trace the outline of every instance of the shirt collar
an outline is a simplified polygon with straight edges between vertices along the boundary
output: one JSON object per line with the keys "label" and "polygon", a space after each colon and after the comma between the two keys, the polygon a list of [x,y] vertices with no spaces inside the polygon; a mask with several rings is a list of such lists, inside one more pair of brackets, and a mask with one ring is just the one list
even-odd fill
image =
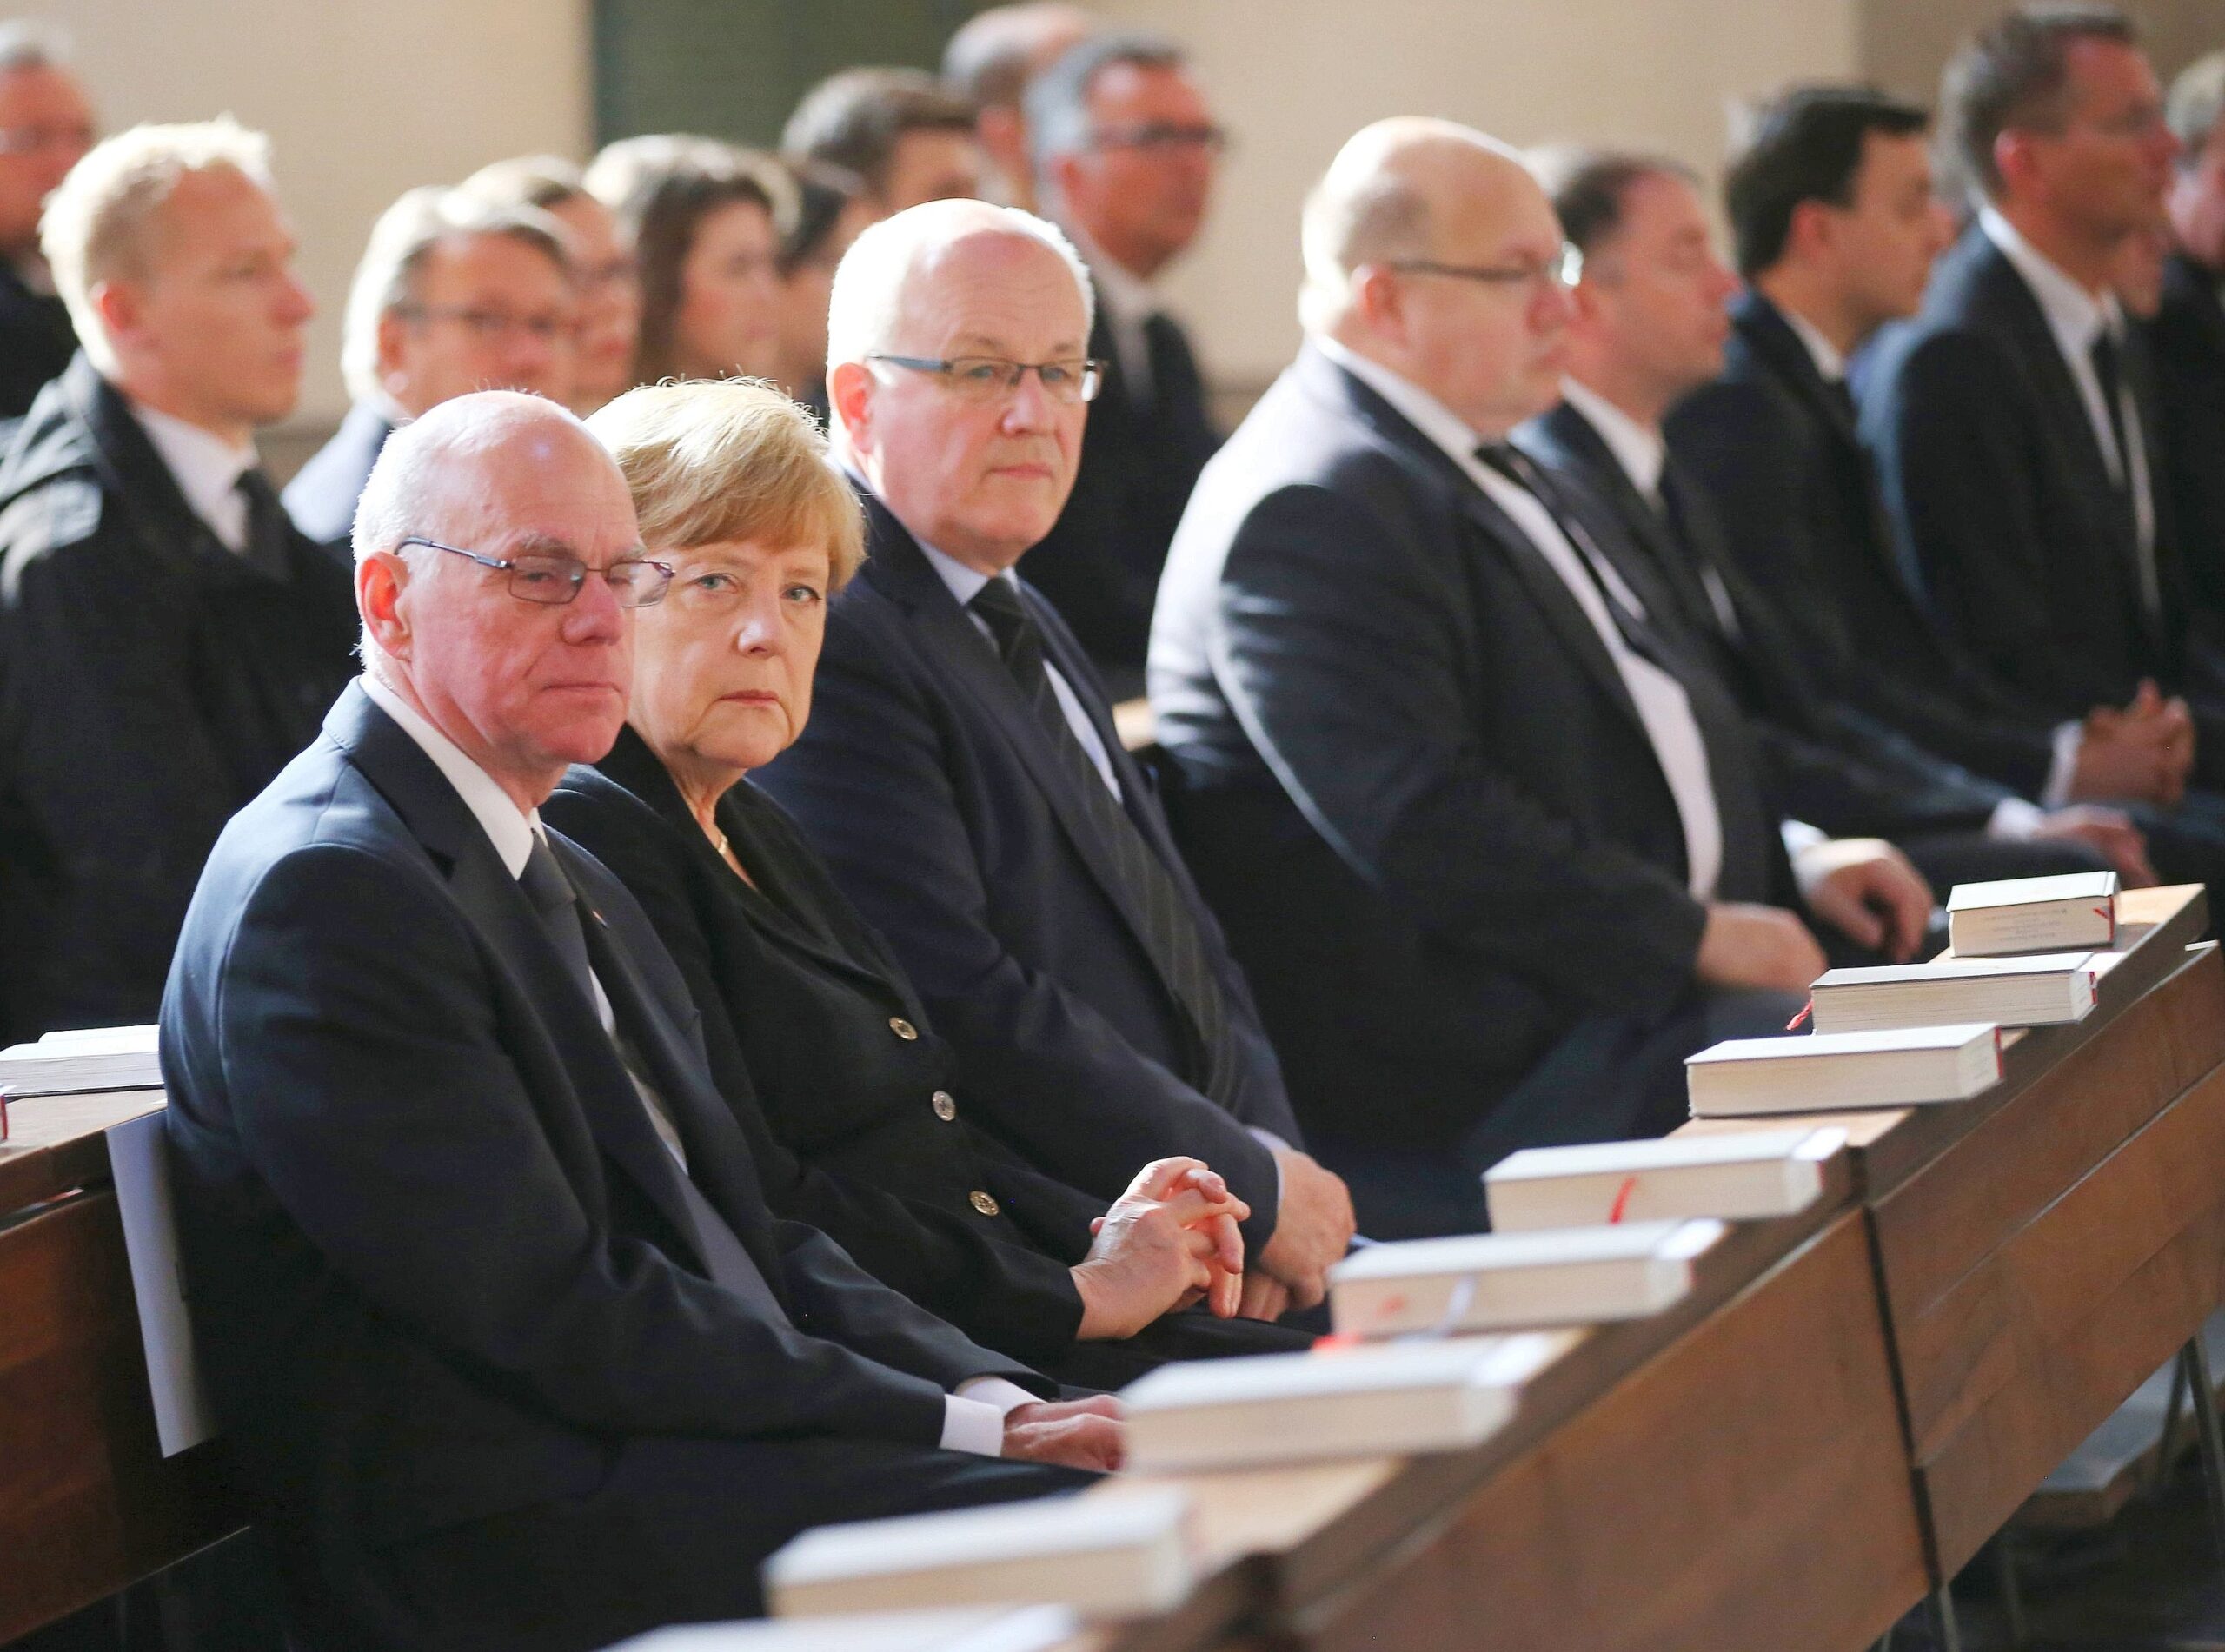
{"label": "shirt collar", "polygon": [[2113,294],[2096,298],[2031,243],[1990,204],[1980,209],[1979,221],[1983,232],[2013,265],[2032,292],[2065,354],[2085,356],[2104,327],[2114,334],[2121,330],[2121,315]]}
{"label": "shirt collar", "polygon": [[1426,391],[1383,365],[1359,355],[1331,336],[1317,335],[1311,341],[1332,361],[1361,381],[1465,470],[1473,468],[1475,450],[1484,441],[1467,422]]}
{"label": "shirt collar", "polygon": [[209,430],[133,401],[129,406],[177,483],[189,507],[205,521],[218,520],[241,477],[258,462],[256,451],[252,442],[236,447]]}
{"label": "shirt collar", "polygon": [[994,578],[1000,578],[1016,586],[1016,576],[1009,567],[998,575],[984,574],[962,563],[914,535],[914,541],[961,608],[968,608],[973,598]]}
{"label": "shirt collar", "polygon": [[491,776],[398,693],[368,672],[359,680],[365,693],[402,728],[441,771],[479,823],[510,876],[515,879],[522,873],[541,826],[537,811],[522,812]]}
{"label": "shirt collar", "polygon": [[1790,309],[1777,305],[1778,313],[1806,349],[1819,375],[1828,383],[1843,382],[1846,376],[1846,362],[1843,353],[1806,317]]}
{"label": "shirt collar", "polygon": [[1666,458],[1665,441],[1657,428],[1645,428],[1628,413],[1574,378],[1564,378],[1563,390],[1567,401],[1597,433],[1640,493],[1650,499],[1657,499]]}

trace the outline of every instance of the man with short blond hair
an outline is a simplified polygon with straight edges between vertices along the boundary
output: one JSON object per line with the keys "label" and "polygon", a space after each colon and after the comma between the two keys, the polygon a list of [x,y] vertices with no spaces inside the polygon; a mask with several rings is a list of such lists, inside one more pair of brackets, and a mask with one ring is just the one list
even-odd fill
{"label": "man with short blond hair", "polygon": [[294,271],[294,238],[271,191],[266,141],[229,122],[134,128],[91,149],[48,200],[42,243],[83,350],[35,402],[0,466],[0,944],[8,1036],[150,1019],[194,879],[224,821],[306,742],[349,674],[354,627],[345,573],[294,529],[256,459],[254,432],[294,409],[311,304]]}
{"label": "man with short blond hair", "polygon": [[64,306],[53,291],[51,275],[38,244],[39,217],[44,200],[96,139],[92,115],[83,90],[69,68],[66,43],[57,31],[30,20],[0,21],[0,420],[21,416],[40,388],[62,373],[76,347]]}

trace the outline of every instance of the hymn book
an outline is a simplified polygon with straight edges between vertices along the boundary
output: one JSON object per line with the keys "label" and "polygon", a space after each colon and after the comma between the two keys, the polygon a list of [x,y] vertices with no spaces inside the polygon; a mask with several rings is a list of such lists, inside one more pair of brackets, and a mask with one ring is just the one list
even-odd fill
{"label": "hymn book", "polygon": [[2099,973],[2093,953],[2081,952],[2005,958],[1941,958],[1928,964],[1831,970],[1811,986],[1814,1032],[1820,1034],[1989,1022],[2006,1026],[2035,1026],[2078,1022],[2093,1010]]}
{"label": "hymn book", "polygon": [[0,1051],[0,1089],[15,1097],[156,1087],[162,1085],[157,1051],[157,1027],[149,1025],[53,1032],[35,1042],[18,1044]]}
{"label": "hymn book", "polygon": [[2117,873],[2104,872],[1955,885],[1947,905],[1951,947],[1958,958],[2103,949],[2114,945],[2116,930]]}
{"label": "hymn book", "polygon": [[1133,1496],[1059,1498],[834,1525],[806,1532],[774,1554],[764,1568],[767,1597],[776,1616],[800,1616],[997,1604],[1062,1604],[1093,1618],[1128,1616],[1169,1610],[1186,1596],[1193,1582],[1186,1492],[1170,1488]]}
{"label": "hymn book", "polygon": [[2002,1039],[1997,1025],[1983,1022],[1726,1041],[1688,1058],[1686,1067],[1691,1110],[1696,1117],[1733,1117],[1921,1105],[1966,1099],[1991,1088],[2002,1076]]}
{"label": "hymn book", "polygon": [[628,1641],[611,1652],[1046,1652],[1076,1637],[1082,1627],[1073,1613],[1061,1607],[1040,1606],[909,1613],[867,1614],[778,1621],[761,1620],[667,1628]]}
{"label": "hymn book", "polygon": [[1711,1217],[1742,1220],[1786,1217],[1807,1209],[1824,1192],[1826,1164],[1845,1146],[1845,1131],[1836,1128],[1794,1128],[1522,1150],[1491,1169],[1484,1179],[1492,1230],[1500,1233],[1624,1222]]}
{"label": "hymn book", "polygon": [[1160,1367],[1124,1390],[1131,1470],[1148,1473],[1263,1466],[1342,1456],[1392,1455],[1459,1449],[1487,1438],[1515,1414],[1522,1385],[1572,1345],[1571,1332],[1376,1343],[1297,1353],[1181,1362]]}
{"label": "hymn book", "polygon": [[1601,1324],[1649,1316],[1680,1301],[1693,1288],[1695,1263],[1729,1232],[1721,1221],[1650,1222],[1410,1241],[1372,1245],[1346,1257],[1331,1269],[1332,1326],[1339,1334],[1377,1338],[1418,1332],[1441,1334]]}

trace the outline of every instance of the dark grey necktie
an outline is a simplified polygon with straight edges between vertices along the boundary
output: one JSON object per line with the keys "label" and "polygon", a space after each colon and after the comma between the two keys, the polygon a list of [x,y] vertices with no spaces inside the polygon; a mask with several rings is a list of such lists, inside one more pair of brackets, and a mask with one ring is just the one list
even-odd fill
{"label": "dark grey necktie", "polygon": [[1527,454],[1508,442],[1486,442],[1475,450],[1479,461],[1535,499],[1568,541],[1606,607],[1624,642],[1640,659],[1677,675],[1668,650],[1654,634],[1645,614],[1631,607],[1617,590],[1617,581],[1608,577],[1611,565],[1562,497],[1558,488]]}
{"label": "dark grey necktie", "polygon": [[[534,846],[518,880],[587,1005],[596,1004],[596,989],[576,892],[545,839],[535,832]],[[714,1282],[743,1298],[776,1322],[786,1323],[787,1317],[758,1267],[728,1224],[707,1198],[690,1174],[676,1163],[673,1167],[697,1235],[698,1247]],[[614,1039],[619,1055],[647,1110],[655,1105],[623,1038]]]}
{"label": "dark grey necktie", "polygon": [[279,496],[260,466],[244,471],[234,487],[247,504],[247,537],[245,560],[258,571],[275,579],[284,580],[291,577],[286,542],[290,522]]}
{"label": "dark grey necktie", "polygon": [[1146,947],[1158,972],[1190,1022],[1204,1057],[1204,1093],[1225,1105],[1233,1099],[1239,1066],[1222,995],[1187,902],[1163,862],[1113,794],[1069,722],[1049,680],[1043,635],[1013,581],[993,578],[971,601],[970,608],[988,625],[998,651],[1076,781],[1076,788],[1116,866],[1119,879],[1144,919]]}

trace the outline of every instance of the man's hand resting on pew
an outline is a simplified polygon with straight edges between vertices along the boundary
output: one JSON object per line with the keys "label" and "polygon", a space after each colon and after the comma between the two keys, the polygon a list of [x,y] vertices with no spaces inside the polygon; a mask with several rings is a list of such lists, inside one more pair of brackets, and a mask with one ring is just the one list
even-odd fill
{"label": "man's hand resting on pew", "polygon": [[[1304,1309],[1316,1306],[1326,1295],[1328,1269],[1345,1256],[1357,1227],[1351,1197],[1342,1180],[1301,1151],[1284,1147],[1274,1153],[1281,1173],[1280,1201],[1274,1233],[1259,1257],[1259,1269],[1287,1290],[1287,1304]],[[1279,1314],[1250,1315],[1246,1317],[1276,1317]]]}
{"label": "man's hand resting on pew", "polygon": [[1797,992],[1805,991],[1828,965],[1820,945],[1797,915],[1781,908],[1745,902],[1716,902],[1710,905],[1694,966],[1698,979],[1710,986]]}
{"label": "man's hand resting on pew", "polygon": [[1221,1177],[1194,1158],[1170,1158],[1147,1164],[1119,1201],[1091,1224],[1094,1238],[1088,1256],[1071,1271],[1085,1308],[1077,1337],[1084,1340],[1122,1338],[1133,1335],[1162,1315],[1205,1298],[1219,1317],[1232,1317],[1237,1311],[1244,1268],[1244,1244],[1238,1224],[1250,1216],[1250,1206],[1232,1195]]}
{"label": "man's hand resting on pew", "polygon": [[1001,1455],[1004,1458],[1114,1473],[1123,1466],[1126,1448],[1125,1428],[1119,1400],[1112,1395],[1099,1395],[1079,1400],[1041,1403],[1020,1406],[1006,1414]]}
{"label": "man's hand resting on pew", "polygon": [[2067,793],[2072,800],[2137,800],[2170,808],[2181,802],[2195,756],[2195,727],[2184,700],[2163,697],[2153,681],[2143,680],[2132,700],[2122,709],[2103,706],[2090,711],[2083,721]]}
{"label": "man's hand resting on pew", "polygon": [[1841,932],[1857,945],[1882,953],[1896,963],[1910,960],[1922,944],[1930,921],[1935,899],[1928,883],[1895,846],[1880,839],[1827,839],[1803,849],[1793,857],[1793,868],[1803,898],[1817,918]]}

